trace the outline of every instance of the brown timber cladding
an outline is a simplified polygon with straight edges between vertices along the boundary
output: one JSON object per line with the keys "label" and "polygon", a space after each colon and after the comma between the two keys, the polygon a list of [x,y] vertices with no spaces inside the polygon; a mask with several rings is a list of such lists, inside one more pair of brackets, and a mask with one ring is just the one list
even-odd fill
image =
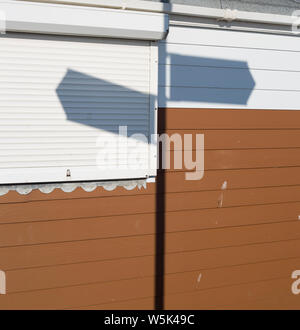
{"label": "brown timber cladding", "polygon": [[[25,197],[12,192],[0,198],[0,268],[7,273],[7,295],[0,295],[0,309],[78,309],[154,309],[156,246],[157,235],[165,237],[164,280],[164,308],[169,309],[242,308],[300,308],[300,297],[291,293],[292,272],[300,268],[300,147],[300,111],[189,109],[159,109],[159,131],[170,133],[205,133],[205,177],[199,181],[185,181],[184,170],[160,172],[157,180],[164,180],[164,189],[156,199],[156,184],[148,184],[147,189],[127,191],[121,187],[111,192],[98,188],[95,192],[87,193],[79,189],[72,193],[65,193],[59,190],[47,195],[36,191]],[[165,222],[165,233],[157,232],[156,219]],[[220,190],[225,180],[228,189]]]}

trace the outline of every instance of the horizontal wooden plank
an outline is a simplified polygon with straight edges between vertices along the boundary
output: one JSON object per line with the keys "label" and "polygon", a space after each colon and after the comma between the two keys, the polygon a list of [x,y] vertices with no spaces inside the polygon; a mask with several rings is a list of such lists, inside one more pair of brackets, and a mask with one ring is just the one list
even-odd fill
{"label": "horizontal wooden plank", "polygon": [[[235,302],[234,299],[228,302],[224,305],[218,308],[224,308],[239,309],[243,308],[246,309],[251,308],[258,309],[270,309],[274,308],[279,309],[288,308],[295,309],[299,309],[299,305],[293,297],[291,301],[290,291],[288,292],[278,292],[276,288],[273,293],[277,293],[276,296],[273,294],[256,296],[255,300],[250,302],[246,302],[241,301]],[[299,258],[292,260],[286,260],[267,263],[250,265],[244,265],[232,268],[230,269],[236,269],[237,271],[236,275],[238,276],[235,280],[237,284],[241,279],[238,274],[241,269],[245,271],[247,269],[252,268],[252,272],[246,271],[245,276],[251,278],[253,282],[259,278],[264,277],[263,270],[269,271],[268,275],[275,276],[277,271],[281,274],[288,274],[288,275],[294,265],[295,260],[299,260]],[[190,273],[194,284],[194,286],[191,291],[195,291],[201,289],[196,287],[198,283],[198,285],[206,279],[208,281],[212,281],[212,284],[221,286],[222,282],[231,281],[234,271],[233,271],[228,278],[223,272],[223,269],[217,269],[213,270],[210,270],[206,275],[210,274],[210,272],[214,273],[216,277],[214,279],[209,276],[202,275],[199,284],[197,280],[199,277],[199,272],[195,273]],[[94,306],[95,309],[110,309],[110,305],[114,309],[115,305],[118,309],[122,309],[123,305],[125,310],[127,305],[129,309],[134,309],[136,305],[136,301],[130,302],[118,302],[111,304]],[[178,307],[178,309],[183,309],[185,305],[180,306],[180,300],[182,296],[195,295],[191,292],[192,293],[188,293],[178,294],[166,297],[169,301],[174,300]],[[265,245],[265,249],[261,246],[257,246],[254,248],[259,248],[259,252],[260,251],[264,254],[269,247],[274,247],[276,243]],[[238,250],[235,256],[239,256],[241,258],[245,257],[246,261],[248,256],[244,248],[243,247],[239,254]],[[174,275],[168,277],[168,281],[166,283],[166,287],[172,287],[175,283],[174,278],[172,281],[172,276],[175,277],[175,273]],[[173,260],[169,262],[170,266],[176,264],[177,261],[181,266],[180,262],[186,260],[183,257],[182,260]],[[286,253],[282,250],[287,248],[287,245],[283,245],[281,249],[278,249],[278,252]],[[209,304],[201,308],[211,308],[216,306]],[[209,260],[214,264],[213,256],[210,256]],[[194,309],[200,309],[200,306],[194,305],[193,306]],[[216,288],[215,292],[217,297],[220,294]],[[256,257],[260,258],[262,256],[256,252]],[[207,290],[199,292],[199,296],[203,293],[207,292]],[[272,265],[268,270],[266,268],[267,265]],[[195,257],[194,260],[196,263],[199,259]],[[180,288],[178,281],[177,283],[176,288]],[[294,252],[299,247],[294,246]],[[150,304],[151,297],[149,298],[144,300],[147,301],[148,299]],[[260,271],[257,275],[255,268]],[[292,242],[288,242],[292,248]],[[179,276],[185,276],[185,274],[179,274]],[[212,301],[214,299],[213,294],[211,297]],[[166,260],[172,256],[168,255]],[[221,261],[221,256],[217,261]],[[178,254],[175,254],[176,258],[178,257]],[[246,247],[249,249],[254,247]],[[241,280],[245,280],[244,276]],[[290,285],[291,285],[291,279],[289,281]],[[225,255],[228,257],[229,253]],[[235,292],[235,285],[233,290]],[[224,290],[221,287],[220,290]],[[252,256],[255,255],[253,252]],[[121,306],[119,308],[116,306]],[[274,269],[274,265],[276,265]],[[255,282],[253,286],[255,286]],[[89,309],[88,307],[85,309]],[[286,277],[289,278],[290,276]]]}
{"label": "horizontal wooden plank", "polygon": [[289,241],[280,241],[276,242],[252,244],[252,245],[231,246],[213,249],[209,249],[194,251],[186,251],[166,254],[165,259],[165,273],[174,273],[178,272],[203,270],[211,268],[219,268],[247,264],[260,263],[277,260],[281,260],[291,258],[300,258],[300,240],[291,240]]}
{"label": "horizontal wooden plank", "polygon": [[[205,170],[204,177],[200,180],[186,180],[186,172],[175,171],[173,172],[165,172],[164,178],[165,182],[165,193],[177,192],[192,191],[215,190],[226,189],[230,190],[232,189],[247,188],[279,186],[294,185],[300,184],[300,167],[288,167],[286,168],[267,168],[247,169],[225,170]],[[161,175],[156,180],[162,180]]]}
{"label": "horizontal wooden plank", "polygon": [[[190,260],[190,269],[201,269],[201,264],[207,267],[207,261],[211,267],[225,265],[231,256],[231,261],[247,262],[260,261],[264,261],[269,252],[269,257],[274,254],[286,256],[290,253],[295,254],[299,248],[299,243],[295,246],[295,242],[289,242],[275,243],[264,245],[241,247],[239,251],[236,247],[233,254],[233,248],[219,249],[218,258],[215,250],[201,251],[202,255],[198,252],[189,252],[181,254],[170,254],[166,256],[166,265],[171,267],[173,271],[182,270],[182,266],[187,266],[186,260]],[[246,309],[250,308],[258,309],[273,308],[280,309],[287,308],[298,309],[300,304],[295,304],[295,300],[290,298],[289,292],[278,292],[278,290],[273,290],[278,295],[261,295],[254,301],[245,303],[241,301],[236,302],[233,300],[218,308]],[[286,260],[282,261],[267,263],[258,265],[254,264],[253,266],[245,265],[234,267],[237,269],[246,269],[249,267],[257,268],[261,270],[264,269],[263,265],[288,265],[290,261]],[[230,281],[232,274],[228,278],[223,275],[223,269],[210,270],[216,274],[215,284],[219,285],[223,281]],[[124,309],[134,309],[135,301],[128,305],[128,302],[109,304],[107,309],[113,308],[119,305],[121,310],[124,305]],[[178,305],[178,309],[182,309],[185,307],[180,305],[180,301],[182,294],[166,297],[174,300]],[[255,278],[265,275],[261,273],[257,276],[255,272],[253,271],[244,275]],[[195,284],[200,272],[191,274],[196,292]],[[93,307],[96,309],[106,309],[105,305],[100,305]],[[205,279],[211,281],[210,277],[202,275],[200,282]],[[283,268],[279,266],[276,271],[284,273]],[[203,256],[203,252],[207,252],[206,264]],[[210,308],[215,307],[210,305],[202,306],[202,308]],[[166,285],[172,285],[170,276]],[[194,309],[200,309],[200,306],[194,305]],[[193,261],[188,257],[194,254]],[[216,296],[220,294],[216,289]],[[289,269],[284,268],[287,274]],[[271,269],[270,274],[274,276]],[[200,292],[205,294],[205,290]],[[228,252],[222,254],[225,250]],[[183,294],[184,297],[189,294]],[[211,296],[212,301],[215,298]],[[165,270],[168,274],[168,269]],[[252,253],[249,254],[250,249]],[[241,280],[239,277],[237,280]],[[298,257],[300,256],[298,252]]]}
{"label": "horizontal wooden plank", "polygon": [[[267,297],[272,301],[278,301],[279,298],[284,297],[290,307],[294,309],[299,309],[300,307],[299,297],[291,293],[291,284],[292,282],[289,276],[289,278],[271,280],[244,284],[240,285],[223,287],[206,290],[202,290],[179,294],[174,294],[165,296],[165,308],[168,309],[235,309],[243,309],[243,306],[247,306],[252,303],[252,307],[256,305],[254,304]],[[268,303],[264,304],[257,304],[263,309],[268,308]],[[278,306],[280,309],[280,302]]]}
{"label": "horizontal wooden plank", "polygon": [[284,260],[253,264],[235,266],[215,269],[201,270],[193,272],[187,272],[165,275],[165,293],[166,295],[178,292],[190,292],[195,291],[235,285],[253,282],[264,281],[281,278],[291,278],[291,275],[296,268],[298,270],[300,259],[296,258],[297,259]]}
{"label": "horizontal wooden plank", "polygon": [[[0,238],[1,246],[12,246],[82,240],[128,236],[133,236],[150,234],[154,234],[156,230],[155,225],[155,214],[130,215],[83,219],[48,221],[44,222],[7,224],[1,224]],[[248,206],[231,208],[223,208],[204,210],[190,210],[165,213],[165,222],[166,232],[172,232],[236,226],[243,226],[253,224],[260,224],[276,222],[282,222],[296,220],[298,217],[300,203],[295,203]]]}
{"label": "horizontal wooden plank", "polygon": [[[53,308],[51,304],[59,304],[61,308],[65,308],[64,304],[68,307],[77,304],[83,303],[87,304],[98,299],[99,303],[102,302],[116,301],[124,299],[124,293],[130,299],[143,296],[154,296],[153,277],[125,280],[102,283],[86,283],[85,285],[71,286],[33,291],[8,293],[3,299],[0,299],[0,306],[8,307],[13,304],[19,308],[49,308]],[[222,269],[222,276],[220,276],[220,269],[215,269],[198,272],[181,273],[166,275],[165,282],[165,292],[167,301],[169,295],[177,294],[181,292],[186,293],[193,293],[206,292],[210,290],[224,290],[229,287],[235,286],[248,285],[252,282],[261,286],[262,280],[266,283],[271,282],[279,278],[283,278],[291,283],[290,276],[299,263],[299,259],[292,260],[278,261],[268,263],[251,265],[244,265]],[[266,298],[266,295],[261,296],[260,292],[256,292],[256,299]],[[132,289],[130,293],[125,289],[119,289],[125,286]],[[55,294],[61,297],[59,302]],[[79,291],[82,294],[79,296],[75,291]],[[117,289],[121,290],[117,296]],[[95,290],[92,294],[91,287]],[[242,297],[236,297],[238,301]],[[100,296],[95,295],[95,293],[99,294],[101,292]],[[146,284],[149,287],[142,287]],[[270,291],[266,293],[270,296]],[[19,306],[23,303],[23,307]],[[232,303],[236,302],[231,300]]]}
{"label": "horizontal wooden plank", "polygon": [[107,239],[78,241],[64,242],[49,244],[43,244],[26,246],[8,247],[0,248],[0,269],[6,271],[16,269],[32,267],[41,267],[53,265],[60,265],[65,264],[115,259],[152,255],[155,255],[155,237],[150,234],[145,236],[127,237]]}
{"label": "horizontal wooden plank", "polygon": [[73,309],[78,310],[150,310],[154,309],[154,297],[149,297],[151,298],[147,298],[128,300],[115,302],[102,304],[98,305],[87,306],[76,308]]}
{"label": "horizontal wooden plank", "polygon": [[166,246],[166,253],[175,252],[213,248],[261,243],[285,240],[293,240],[300,239],[300,220],[288,223],[278,223],[258,225],[238,227],[214,229],[215,230],[207,230],[180,232],[166,234],[165,242]]}
{"label": "horizontal wooden plank", "polygon": [[[287,167],[299,167],[300,163],[300,155],[299,148],[291,148],[283,149],[244,149],[222,150],[204,150],[204,152],[198,149],[198,157],[195,150],[191,152],[193,162],[196,160],[200,163],[204,156],[204,171],[222,169],[244,169],[264,168]],[[170,156],[171,162],[168,170],[173,171],[175,167],[173,159],[176,151],[175,151],[170,151]],[[183,160],[180,164],[180,171],[188,169]],[[195,171],[195,165],[190,165],[192,171]],[[181,155],[184,153],[177,151]],[[186,161],[188,161],[187,157]]]}
{"label": "horizontal wooden plank", "polygon": [[[0,228],[0,247],[39,244],[104,238],[102,239],[132,236],[156,234],[156,216],[154,212],[150,214],[114,216],[65,220],[17,223],[11,224],[2,224]],[[278,222],[286,222],[296,220],[299,214],[300,202],[292,203],[277,204],[249,206],[229,208],[223,208],[199,210],[189,210],[173,212],[167,212],[165,215],[165,232],[175,232],[191,230],[209,229],[227,227]]]}
{"label": "horizontal wooden plank", "polygon": [[[267,298],[257,300],[249,302],[243,302],[239,301],[238,304],[221,306],[213,309],[218,309],[253,310],[299,310],[299,307],[295,300],[295,298],[287,295],[280,294],[276,296],[272,295]],[[73,308],[73,310],[150,310],[154,308],[154,298],[152,297],[150,298],[128,300],[119,302],[89,306],[81,307],[77,308]],[[202,308],[203,309],[207,309],[210,307],[208,306]],[[201,308],[193,307],[197,310]],[[184,309],[182,308],[178,307],[178,309]],[[181,297],[180,294],[178,296]]]}
{"label": "horizontal wooden plank", "polygon": [[0,296],[0,309],[64,309],[78,306],[93,305],[104,303],[109,303],[120,300],[144,298],[145,297],[152,297],[154,290],[154,282],[152,278],[145,278],[141,279],[134,279],[104,283],[100,283],[78,286],[73,286],[46,290],[42,290],[27,292],[13,293]]}
{"label": "horizontal wooden plank", "polygon": [[276,110],[264,110],[242,109],[211,109],[189,108],[159,108],[159,118],[158,123],[160,132],[166,129],[176,129],[180,130],[187,129],[197,130],[208,129],[262,129],[300,129],[300,111]]}
{"label": "horizontal wooden plank", "polygon": [[277,290],[278,294],[276,296],[272,295],[268,295],[264,296],[260,299],[255,300],[251,301],[239,301],[238,304],[231,304],[223,307],[219,307],[219,309],[224,309],[249,310],[299,310],[300,306],[298,300],[295,299],[296,295],[287,294],[287,293],[284,287],[283,290]]}
{"label": "horizontal wooden plank", "polygon": [[[65,242],[24,246],[8,247],[2,247],[0,250],[0,266],[2,270],[10,270],[31,267],[37,267],[71,263],[87,262],[114,259],[119,259],[129,257],[147,256],[155,254],[155,235],[145,235],[143,236],[124,237],[105,239],[96,239],[81,241]],[[239,246],[251,244],[269,243],[275,241],[300,240],[299,230],[300,222],[298,221],[283,223],[276,223],[248,226],[223,228],[181,232],[165,233],[166,253],[173,253],[196,250],[223,248],[233,246]]]}
{"label": "horizontal wooden plank", "polygon": [[[49,201],[45,202],[41,201],[36,201],[24,203],[10,204],[1,204],[0,223],[12,223],[42,221],[107,216],[133,214],[142,214],[158,212],[162,212],[161,208],[156,209],[156,202],[155,195],[143,195],[139,196],[129,196],[86,199]],[[172,193],[166,194],[165,201],[165,211],[175,211],[210,208],[233,207],[237,206],[276,203],[283,203],[300,201],[300,186],[287,186],[285,187],[270,187],[245,189],[209,191]]]}
{"label": "horizontal wooden plank", "polygon": [[239,207],[196,210],[190,210],[171,212],[167,212],[165,215],[165,232],[177,232],[191,230],[216,229],[220,228],[233,227],[280,222],[285,222],[296,221],[298,218],[300,202],[294,203],[275,204],[263,205],[243,206]]}
{"label": "horizontal wooden plank", "polygon": [[[109,282],[133,278],[150,277],[155,276],[154,260],[154,256],[143,257],[117,260],[75,264],[10,271],[6,273],[8,279],[7,284],[7,293],[19,292],[53,288],[60,287],[102,282]],[[176,292],[183,292],[195,290],[201,290],[218,286],[234,285],[253,281],[266,280],[281,277],[289,277],[299,264],[300,258],[294,258],[285,260],[278,260],[261,263],[238,265],[214,269],[204,269],[200,266],[196,271],[187,271],[183,269],[178,273],[167,272],[165,278],[165,294],[170,294]],[[220,278],[220,271],[223,273]]]}
{"label": "horizontal wooden plank", "polygon": [[[277,256],[283,255],[286,257],[290,255],[295,256],[299,250],[299,240],[296,245],[294,241],[284,242],[261,245],[255,245],[243,247],[237,247],[234,251],[232,247],[215,250],[211,250],[201,251],[202,255],[195,255],[196,251],[183,254],[169,254],[166,258],[166,272],[175,271],[180,267],[180,270],[187,269],[186,267],[191,260],[190,256],[194,255],[192,263],[193,267],[200,270],[208,266],[207,262],[209,262],[211,266],[215,267],[219,265],[230,264],[259,260],[260,261]],[[71,273],[65,273],[63,277],[60,272],[57,272],[57,268],[63,271],[67,268],[62,268],[58,267],[50,269],[44,269],[16,271],[14,273],[19,275],[14,277],[12,272],[8,272],[9,278],[8,284],[26,287],[27,289],[34,284],[32,282],[36,281],[37,285],[48,285],[58,280],[59,281],[63,280],[71,282],[85,278],[91,279],[90,268],[86,268],[74,265],[67,265],[64,267],[70,267],[69,271],[73,270],[79,272],[79,275],[75,272],[71,277]],[[46,290],[47,292],[46,297],[38,292],[33,292],[28,295],[27,299],[23,298],[26,293],[22,293],[20,297],[5,302],[5,308],[40,308],[42,303],[43,308],[55,308],[57,301],[53,301],[54,297],[51,293],[51,290]],[[93,304],[94,298],[93,294],[89,293],[91,297],[92,302],[84,299],[82,303],[82,298],[77,296],[73,297],[72,303],[74,307]],[[133,265],[128,259],[122,261],[118,260],[115,261],[111,264],[122,266],[122,264]],[[112,284],[106,283],[105,284],[104,292],[107,287],[114,293],[113,283],[116,283],[119,289],[118,282],[113,282]],[[67,290],[63,290],[63,295],[72,295],[70,288],[64,288]],[[174,277],[168,277],[171,288],[174,284]],[[275,264],[287,265],[290,261],[279,261]],[[195,273],[191,277],[194,284],[197,278],[195,275],[199,276],[198,271],[197,274]],[[121,289],[121,294],[114,299],[118,302],[118,299],[123,299],[122,291]],[[150,262],[146,262],[146,272],[151,270],[149,267]],[[221,275],[222,279],[229,280],[234,277],[228,277]],[[95,308],[109,308],[101,304],[100,306],[96,305]],[[50,300],[50,306],[45,304],[44,300]],[[141,271],[145,274],[143,269],[136,269],[133,271]],[[215,275],[218,279],[219,271],[216,271]],[[176,285],[175,289],[181,289],[181,286]],[[245,272],[245,267],[237,267],[237,269],[243,269]],[[78,287],[72,287],[74,291],[78,290]],[[282,267],[279,267],[279,271],[286,268]],[[126,299],[131,296],[126,293]],[[118,306],[117,302],[112,304],[112,308],[115,304]],[[211,279],[210,275],[204,278]],[[64,308],[59,302],[58,306]],[[180,281],[181,277],[180,276],[176,279]],[[110,276],[105,270],[106,276]],[[55,288],[55,294],[59,294]],[[125,272],[129,272],[132,270],[128,269]],[[103,272],[103,267],[101,267],[101,271]],[[124,276],[124,270],[121,272]],[[155,263],[151,263],[152,267]],[[265,272],[261,272],[262,276]],[[48,277],[44,275],[48,273]],[[108,268],[109,271],[112,268]],[[153,284],[153,278],[151,282]],[[120,306],[124,306],[122,303]],[[218,251],[219,254],[215,253]],[[59,291],[63,289],[58,289]]]}
{"label": "horizontal wooden plank", "polygon": [[224,149],[256,149],[261,148],[265,149],[272,148],[300,148],[300,130],[296,129],[271,129],[267,130],[259,129],[248,129],[243,130],[239,129],[230,129],[208,130],[198,128],[200,129],[193,129],[189,130],[185,129],[168,129],[161,132],[161,134],[166,133],[171,139],[174,134],[181,136],[182,142],[175,145],[170,143],[170,149],[183,150],[179,147],[184,144],[184,139],[185,135],[192,135],[193,141],[192,148],[197,150],[196,139],[196,134],[204,134],[205,144],[205,150]]}
{"label": "horizontal wooden plank", "polygon": [[140,196],[124,196],[101,198],[89,198],[73,200],[72,199],[55,201],[54,199],[46,202],[42,201],[36,201],[24,203],[18,203],[13,205],[9,204],[2,204],[1,207],[0,223],[8,222],[33,221],[52,220],[54,219],[81,218],[110,215],[119,215],[139,213],[147,213],[155,211],[155,195],[142,195]]}
{"label": "horizontal wooden plank", "polygon": [[132,215],[92,218],[37,222],[19,223],[6,225],[6,224],[1,225],[0,234],[0,246],[12,246],[49,243],[58,242],[73,241],[94,239],[105,238],[103,239],[118,237],[135,236],[155,233],[155,214]]}
{"label": "horizontal wooden plank", "polygon": [[296,186],[289,187],[271,187],[263,188],[245,189],[212,191],[196,192],[191,192],[167,194],[165,200],[165,211],[173,211],[197,209],[221,207],[232,207],[246,205],[250,205],[274,203],[282,203],[286,202],[299,201],[300,195],[300,187]]}
{"label": "horizontal wooden plank", "polygon": [[95,283],[117,281],[127,279],[154,276],[154,256],[144,256],[146,257],[131,258],[127,258],[115,260],[108,260],[85,263],[70,264],[57,266],[15,270],[6,272],[7,280],[7,293],[20,292],[68,286],[81,285],[89,283]]}
{"label": "horizontal wooden plank", "polygon": [[[207,280],[211,280],[213,276],[208,276],[211,271],[204,269],[212,267],[215,268],[226,267],[232,269],[232,274],[236,268],[238,273],[240,269],[248,269],[246,273],[257,278],[258,274],[262,276],[267,273],[266,267],[270,264],[281,265],[278,269],[278,272],[287,269],[283,266],[297,259],[299,262],[299,242],[292,241],[288,242],[284,242],[235,248],[229,248],[196,252],[188,252],[176,254],[168,254],[166,257],[166,274],[194,270],[198,270],[196,277],[194,273],[189,273],[192,279],[198,278],[200,270]],[[6,272],[8,280],[7,285],[8,292],[13,292],[55,287],[67,285],[74,285],[82,283],[108,281],[133,277],[150,276],[154,276],[154,256],[135,258],[88,263],[84,263],[29,269],[24,269]],[[276,257],[294,257],[298,256],[291,261],[289,260],[272,261]],[[226,278],[226,273],[222,269],[222,278],[219,280],[234,279],[233,274]],[[255,271],[249,271],[250,265],[240,265],[254,262],[259,262],[259,264],[254,264]],[[172,285],[173,277],[170,276],[167,278]],[[215,276],[219,275],[219,269],[216,274]],[[266,263],[269,260],[273,262]]]}

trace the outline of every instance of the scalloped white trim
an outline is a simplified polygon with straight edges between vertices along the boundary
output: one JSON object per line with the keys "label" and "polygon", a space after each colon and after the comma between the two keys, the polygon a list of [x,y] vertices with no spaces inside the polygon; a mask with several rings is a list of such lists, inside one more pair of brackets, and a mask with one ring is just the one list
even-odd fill
{"label": "scalloped white trim", "polygon": [[71,193],[78,188],[82,188],[85,192],[90,192],[94,191],[98,187],[103,187],[106,191],[111,191],[119,187],[123,187],[127,190],[132,190],[137,187],[139,189],[146,188],[147,180],[145,179],[136,179],[138,180],[111,181],[89,182],[60,183],[31,184],[11,185],[6,185],[0,186],[0,197],[6,194],[10,191],[15,191],[22,195],[26,195],[30,193],[34,190],[38,190],[43,193],[48,194],[52,192],[56,189],[60,189],[65,192]]}

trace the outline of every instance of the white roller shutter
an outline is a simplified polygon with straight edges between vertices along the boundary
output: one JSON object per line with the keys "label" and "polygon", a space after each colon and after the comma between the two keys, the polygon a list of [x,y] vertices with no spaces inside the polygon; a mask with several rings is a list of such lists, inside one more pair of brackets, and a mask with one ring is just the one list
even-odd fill
{"label": "white roller shutter", "polygon": [[[144,136],[148,138],[153,131],[155,126],[153,99],[151,92],[152,80],[156,78],[153,64],[156,60],[155,50],[149,41],[128,41],[128,40],[19,34],[9,33],[0,37],[0,183],[56,182],[69,181],[140,178],[155,174],[148,166],[154,154]],[[124,127],[121,139],[118,134],[119,126],[127,126],[127,135]],[[131,134],[140,134],[130,138]]]}

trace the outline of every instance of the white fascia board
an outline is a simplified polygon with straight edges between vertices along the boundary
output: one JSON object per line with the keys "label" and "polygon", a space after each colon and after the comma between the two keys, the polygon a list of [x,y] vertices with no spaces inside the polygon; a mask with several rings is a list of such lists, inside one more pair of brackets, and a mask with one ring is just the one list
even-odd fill
{"label": "white fascia board", "polygon": [[174,4],[166,12],[170,14],[179,15],[199,17],[210,18],[214,18],[218,20],[226,19],[226,17],[230,11],[233,15],[232,20],[247,22],[273,24],[288,25],[292,25],[295,20],[295,17],[291,16],[262,13],[242,11],[236,10],[224,9],[210,8],[184,5]]}
{"label": "white fascia board", "polygon": [[[226,16],[226,9],[211,8],[189,5],[154,2],[139,0],[32,0],[35,1],[40,1],[56,3],[69,4],[80,6],[100,7],[132,10],[148,12],[165,13],[175,15],[209,18],[221,20]],[[295,20],[295,17],[291,16],[262,13],[243,11],[235,11],[235,20],[239,21],[270,24],[287,25],[292,25]],[[20,0],[24,2],[29,0]]]}
{"label": "white fascia board", "polygon": [[168,29],[168,15],[160,13],[154,13],[133,11],[76,6],[44,3],[30,2],[4,1],[6,2],[0,2],[0,11],[4,11],[6,18],[6,31],[34,33],[43,33],[102,37],[134,39],[151,40],[160,40],[164,38]]}

